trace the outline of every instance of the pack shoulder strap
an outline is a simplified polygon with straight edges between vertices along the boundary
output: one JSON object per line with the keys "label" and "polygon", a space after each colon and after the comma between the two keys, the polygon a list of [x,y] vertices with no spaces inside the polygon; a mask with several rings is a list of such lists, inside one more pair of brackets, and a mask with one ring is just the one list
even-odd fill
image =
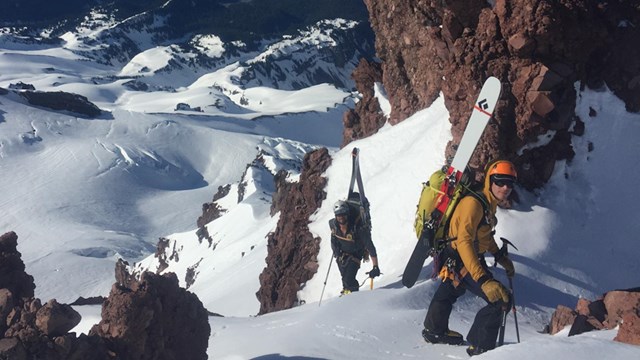
{"label": "pack shoulder strap", "polygon": [[481,221],[480,225],[484,225],[483,224],[484,221],[486,225],[489,223],[488,218],[490,214],[489,209],[489,203],[486,197],[482,192],[478,192],[470,190],[467,196],[471,196],[477,199],[480,203],[483,209],[483,221]]}
{"label": "pack shoulder strap", "polygon": [[[467,196],[471,196],[477,199],[480,203],[482,207],[483,211],[483,216],[481,221],[478,226],[478,228],[483,225],[489,224],[488,218],[489,214],[489,205],[488,201],[483,193],[475,191],[468,189],[468,193],[463,196],[460,200]],[[449,224],[450,220],[449,218],[445,225],[444,234],[448,234],[449,228]],[[457,237],[447,238],[446,237],[447,243],[454,241],[458,238]]]}

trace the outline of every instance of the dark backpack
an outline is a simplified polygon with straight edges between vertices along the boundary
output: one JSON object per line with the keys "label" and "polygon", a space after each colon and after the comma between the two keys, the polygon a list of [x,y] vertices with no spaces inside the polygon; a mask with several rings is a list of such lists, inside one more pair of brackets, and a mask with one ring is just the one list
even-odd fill
{"label": "dark backpack", "polygon": [[371,229],[371,218],[368,210],[369,208],[369,203],[366,197],[363,198],[364,204],[361,200],[360,194],[357,192],[352,192],[345,201],[349,206],[350,213],[348,218],[352,219],[354,226],[360,228]]}
{"label": "dark backpack", "polygon": [[[367,198],[363,196],[363,201],[361,201],[361,195],[357,192],[351,192],[346,201],[349,207],[350,212],[349,214],[349,218],[353,225],[353,232],[364,231],[371,231],[371,218],[368,210],[369,208],[369,203]],[[370,256],[368,250],[364,247],[363,261],[367,262]]]}

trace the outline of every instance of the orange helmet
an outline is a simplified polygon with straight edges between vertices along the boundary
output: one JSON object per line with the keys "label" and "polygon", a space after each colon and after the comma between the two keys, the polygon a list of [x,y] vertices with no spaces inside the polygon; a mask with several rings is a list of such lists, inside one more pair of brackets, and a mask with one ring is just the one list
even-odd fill
{"label": "orange helmet", "polygon": [[489,165],[486,173],[492,182],[496,180],[506,180],[515,181],[517,177],[517,172],[516,172],[514,164],[509,161],[505,160],[499,160],[494,162]]}

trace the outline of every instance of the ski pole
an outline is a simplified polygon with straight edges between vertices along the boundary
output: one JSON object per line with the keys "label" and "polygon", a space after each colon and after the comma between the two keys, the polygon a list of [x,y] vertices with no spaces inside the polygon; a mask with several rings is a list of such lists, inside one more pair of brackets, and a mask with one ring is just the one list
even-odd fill
{"label": "ski pole", "polygon": [[333,261],[333,256],[330,261],[330,264],[328,268],[324,283],[319,302],[319,307],[320,307],[323,296],[326,286],[330,271]]}
{"label": "ski pole", "polygon": [[515,302],[514,291],[512,278],[509,278],[509,283],[511,290],[512,307],[513,311],[515,324],[517,339],[518,343],[520,343],[520,339],[518,323],[517,318],[517,312]]}

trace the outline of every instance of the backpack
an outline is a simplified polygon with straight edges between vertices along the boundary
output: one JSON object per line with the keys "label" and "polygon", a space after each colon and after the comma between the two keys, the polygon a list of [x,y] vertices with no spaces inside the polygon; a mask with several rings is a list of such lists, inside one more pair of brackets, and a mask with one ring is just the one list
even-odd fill
{"label": "backpack", "polygon": [[[363,229],[366,231],[371,231],[371,219],[369,211],[369,203],[367,198],[363,196],[361,197],[358,192],[351,191],[348,197],[345,201],[349,207],[349,218],[353,220],[354,232],[357,229]],[[363,259],[366,263],[369,259],[369,252],[365,247]]]}
{"label": "backpack", "polygon": [[432,217],[436,208],[446,194],[441,191],[442,185],[447,177],[447,166],[444,167],[434,172],[429,179],[423,186],[417,208],[415,217],[414,226],[417,238],[424,242],[427,246],[430,255],[434,256],[440,253],[452,239],[448,239],[447,236],[449,229],[449,221],[457,205],[464,196],[473,196],[477,198],[482,205],[485,215],[485,219],[488,212],[488,202],[480,190],[480,184],[474,180],[470,170],[466,170],[454,192],[450,202],[447,207],[439,223],[435,220]]}
{"label": "backpack", "polygon": [[369,203],[366,197],[361,198],[359,192],[351,192],[348,197],[345,201],[348,204],[350,212],[350,219],[353,219],[355,226],[365,228],[371,229],[371,225],[369,209]]}

